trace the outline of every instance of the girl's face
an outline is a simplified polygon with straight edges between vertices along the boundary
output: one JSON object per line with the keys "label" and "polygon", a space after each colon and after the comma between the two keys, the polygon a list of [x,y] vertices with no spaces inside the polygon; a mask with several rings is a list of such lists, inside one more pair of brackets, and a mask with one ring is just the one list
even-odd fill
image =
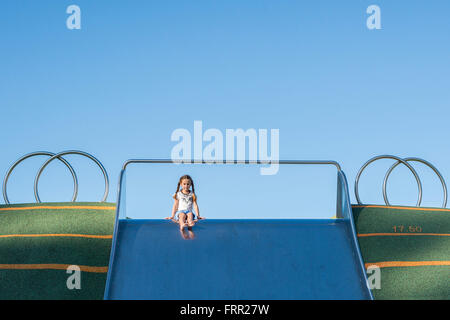
{"label": "girl's face", "polygon": [[188,192],[190,189],[191,185],[191,181],[188,179],[183,179],[181,182],[181,186],[183,190],[183,191]]}

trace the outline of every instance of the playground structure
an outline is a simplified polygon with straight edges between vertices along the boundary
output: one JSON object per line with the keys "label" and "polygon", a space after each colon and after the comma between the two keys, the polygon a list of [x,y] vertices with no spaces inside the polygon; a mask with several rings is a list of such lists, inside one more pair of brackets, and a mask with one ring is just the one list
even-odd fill
{"label": "playground structure", "polygon": [[[10,205],[7,195],[7,182],[11,173],[20,162],[34,155],[45,155],[50,157],[39,170],[34,183],[37,205],[41,204],[38,189],[39,178],[48,163],[56,159],[62,161],[71,172],[74,182],[73,208],[81,212],[88,207],[102,216],[102,225],[107,224],[109,229],[102,229],[103,237],[98,245],[104,256],[101,269],[84,268],[87,273],[95,269],[102,276],[95,283],[103,283],[103,297],[96,294],[94,298],[115,299],[224,299],[228,300],[253,299],[405,299],[414,298],[449,299],[450,285],[449,218],[450,210],[445,209],[447,202],[447,189],[444,178],[432,164],[420,158],[401,158],[389,155],[374,157],[362,166],[355,179],[355,194],[358,205],[351,206],[347,179],[339,164],[334,161],[276,161],[280,165],[331,165],[337,169],[336,219],[212,219],[201,222],[194,228],[195,240],[185,241],[176,227],[164,220],[126,219],[126,169],[131,165],[144,164],[156,166],[161,163],[181,162],[191,164],[206,164],[215,162],[202,160],[176,161],[161,159],[138,159],[126,161],[121,170],[118,187],[117,205],[106,205],[109,213],[90,204],[76,204],[78,186],[75,171],[62,156],[70,154],[84,155],[94,161],[102,171],[105,179],[105,192],[101,202],[106,201],[109,188],[108,176],[102,164],[94,157],[82,151],[67,151],[62,153],[38,152],[23,156],[10,167],[3,182],[3,194],[6,205],[0,207],[0,216],[14,216],[17,206],[29,207],[25,205]],[[385,158],[397,161],[386,174],[383,186],[383,194],[386,206],[362,205],[358,191],[358,183],[364,169],[374,161]],[[399,164],[404,164],[413,174],[418,184],[419,196],[416,207],[392,207],[388,201],[386,186],[390,173]],[[421,208],[422,186],[419,175],[408,162],[420,162],[430,167],[439,176],[444,192],[443,208]],[[380,266],[382,277],[389,279],[380,291],[372,290],[365,270],[372,264]],[[414,232],[391,232],[393,220],[398,226],[415,227]],[[232,163],[250,165],[269,164],[272,161],[236,161]],[[77,261],[67,261],[57,267],[46,260],[46,270],[61,268]],[[407,273],[417,286],[398,285]],[[6,264],[0,261],[0,271],[17,272],[7,269],[20,264]],[[78,297],[60,294],[67,289],[63,288],[51,297],[70,299]],[[430,246],[434,250],[411,250],[412,243],[416,246]],[[186,277],[178,277],[180,264]],[[85,251],[86,257],[99,253]],[[10,298],[20,299],[22,295],[16,294]],[[433,277],[423,278],[424,272]]]}
{"label": "playground structure", "polygon": [[[337,219],[271,220],[215,220],[202,222],[196,229],[197,239],[191,242],[184,241],[176,234],[177,230],[166,222],[147,220],[126,220],[125,176],[127,167],[132,164],[147,164],[168,163],[172,160],[129,160],[124,165],[120,175],[116,220],[109,268],[104,299],[372,299],[371,293],[367,286],[364,266],[358,247],[351,211],[347,182],[339,164],[333,161],[280,161],[279,165],[334,165],[337,169],[338,188],[337,199]],[[184,269],[183,273],[190,275],[181,279],[175,275],[180,264]],[[267,164],[262,161],[235,161],[236,164]],[[187,163],[212,163],[208,161],[194,160]],[[159,243],[156,247],[150,243]]]}

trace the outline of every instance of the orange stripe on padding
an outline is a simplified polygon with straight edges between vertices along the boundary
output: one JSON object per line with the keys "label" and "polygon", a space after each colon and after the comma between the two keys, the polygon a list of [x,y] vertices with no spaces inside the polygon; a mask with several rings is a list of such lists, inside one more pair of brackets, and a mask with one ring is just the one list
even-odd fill
{"label": "orange stripe on padding", "polygon": [[406,267],[427,266],[450,266],[450,261],[387,261],[383,262],[367,263],[365,265],[366,269],[370,266],[376,266],[380,268],[393,267]]}
{"label": "orange stripe on padding", "polygon": [[450,236],[450,234],[429,233],[428,233],[368,233],[364,234],[357,234],[358,237],[364,237],[383,236]]}
{"label": "orange stripe on padding", "polygon": [[377,208],[396,209],[405,210],[424,211],[441,211],[450,212],[450,209],[440,208],[430,208],[410,207],[391,206],[373,205],[352,205],[352,208]]}
{"label": "orange stripe on padding", "polygon": [[78,210],[76,209],[89,210],[114,210],[117,208],[114,206],[36,206],[32,207],[18,207],[0,208],[0,211],[20,211],[29,210],[50,209],[59,210],[66,209],[71,209]]}
{"label": "orange stripe on padding", "polygon": [[0,238],[21,237],[77,237],[88,238],[107,239],[112,239],[112,235],[97,235],[77,234],[11,234],[9,235],[0,235]]}
{"label": "orange stripe on padding", "polygon": [[[0,264],[0,269],[4,269],[27,270],[46,269],[61,270],[67,270],[70,265],[68,264]],[[100,273],[105,273],[108,271],[108,267],[87,266],[77,265],[81,271],[87,272]]]}

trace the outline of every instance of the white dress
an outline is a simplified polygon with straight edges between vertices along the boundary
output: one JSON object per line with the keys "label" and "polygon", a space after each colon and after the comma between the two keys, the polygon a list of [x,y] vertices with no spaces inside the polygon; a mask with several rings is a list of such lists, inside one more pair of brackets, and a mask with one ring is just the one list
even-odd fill
{"label": "white dress", "polygon": [[178,202],[178,207],[177,211],[191,211],[192,213],[193,199],[193,192],[191,191],[190,190],[189,194],[184,194],[182,191],[178,191],[176,195],[176,199],[180,202]]}

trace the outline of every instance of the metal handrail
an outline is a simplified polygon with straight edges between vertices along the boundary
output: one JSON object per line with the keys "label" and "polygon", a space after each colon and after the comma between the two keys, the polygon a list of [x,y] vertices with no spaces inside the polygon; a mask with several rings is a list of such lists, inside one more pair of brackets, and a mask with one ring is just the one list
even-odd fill
{"label": "metal handrail", "polygon": [[102,172],[104,178],[104,182],[105,186],[104,193],[101,202],[105,202],[108,196],[109,190],[109,178],[106,170],[103,165],[99,160],[89,153],[77,150],[67,150],[69,151],[64,151],[56,154],[51,157],[42,165],[37,174],[35,178],[34,187],[35,196],[37,203],[41,203],[38,190],[38,185],[40,177],[43,171],[49,163],[58,158],[65,155],[80,155],[86,157],[95,162]]}
{"label": "metal handrail", "polygon": [[[404,158],[403,160],[407,162],[418,162],[423,164],[427,166],[433,170],[438,177],[441,183],[443,190],[443,199],[442,208],[446,208],[447,202],[447,188],[445,180],[442,175],[434,165],[433,165],[429,162],[423,159],[414,157],[409,157],[411,158]],[[385,176],[383,183],[383,196],[387,205],[389,206],[390,204],[387,197],[387,190],[386,192],[387,181],[391,173],[401,162],[396,162],[389,168]]]}
{"label": "metal handrail", "polygon": [[72,200],[72,203],[76,201],[78,193],[78,180],[75,171],[68,161],[63,158],[62,156],[73,154],[80,155],[88,158],[95,162],[101,170],[104,177],[105,187],[104,193],[101,202],[105,202],[108,196],[109,190],[109,180],[107,172],[102,163],[96,158],[92,155],[88,153],[82,151],[76,150],[68,150],[56,154],[51,152],[45,151],[40,151],[29,153],[21,157],[12,164],[5,175],[3,182],[3,187],[2,191],[4,200],[6,204],[10,204],[7,193],[7,183],[10,176],[14,169],[23,161],[31,157],[44,155],[50,157],[42,166],[39,170],[35,178],[34,187],[34,192],[37,204],[41,202],[39,195],[38,188],[38,184],[41,174],[48,164],[56,159],[64,163],[64,164],[70,171],[73,177],[74,189]]}
{"label": "metal handrail", "polygon": [[[57,154],[51,152],[45,151],[35,151],[37,152],[32,152],[25,155],[21,157],[12,164],[5,175],[3,182],[3,197],[6,204],[10,204],[9,199],[7,193],[7,186],[8,180],[14,169],[23,161],[31,157],[44,155],[46,156],[53,157]],[[74,190],[72,198],[72,202],[75,202],[78,194],[78,182],[76,174],[73,168],[68,161],[60,156],[55,157],[62,162],[63,162],[66,167],[70,170],[73,180],[74,186]]]}
{"label": "metal handrail", "polygon": [[273,160],[215,160],[184,160],[154,159],[129,159],[122,165],[122,170],[125,170],[128,165],[134,163],[173,163],[196,164],[263,164],[261,165],[270,164],[279,164],[284,165],[291,164],[298,165],[296,164],[315,165],[332,165],[336,167],[338,171],[342,170],[340,165],[338,162],[331,160]]}
{"label": "metal handrail", "polygon": [[[382,159],[391,159],[396,160],[401,163],[405,165],[413,174],[416,180],[418,187],[418,200],[416,206],[419,207],[421,203],[422,199],[422,184],[420,179],[418,175],[412,166],[402,158],[392,155],[379,155],[381,156],[376,156],[368,160],[360,169],[357,174],[355,181],[354,190],[356,199],[358,204],[362,205],[359,195],[359,180],[363,171],[365,170],[368,165],[375,161]],[[385,193],[385,197],[384,199],[386,204],[388,202]]]}
{"label": "metal handrail", "polygon": [[367,168],[368,165],[375,161],[382,159],[391,159],[396,161],[388,170],[385,175],[382,188],[384,201],[387,206],[390,206],[386,191],[388,178],[393,170],[400,164],[405,165],[413,174],[416,180],[418,187],[418,199],[416,207],[420,207],[422,200],[422,184],[418,174],[412,166],[407,162],[418,162],[423,164],[427,166],[433,170],[438,177],[441,183],[443,190],[443,201],[442,208],[446,208],[448,195],[446,182],[442,175],[434,165],[427,161],[423,159],[415,157],[403,158],[391,155],[379,155],[381,156],[376,156],[368,160],[360,169],[357,174],[355,181],[354,189],[355,195],[358,205],[362,205],[359,195],[359,180],[363,171]]}
{"label": "metal handrail", "polygon": [[[182,159],[178,160],[162,159],[129,159],[123,164],[119,180],[118,189],[118,198],[120,198],[122,191],[122,181],[126,171],[127,167],[131,164],[155,163],[166,164],[172,163],[177,164],[246,164],[260,164],[264,165],[269,164],[294,165],[331,165],[336,167],[338,174],[342,172],[341,166],[337,161],[331,160],[219,160],[221,161],[214,160]],[[341,209],[338,202],[337,213],[337,217],[340,218],[339,213]],[[341,191],[338,188],[338,197]],[[118,210],[117,214],[120,212]]]}

